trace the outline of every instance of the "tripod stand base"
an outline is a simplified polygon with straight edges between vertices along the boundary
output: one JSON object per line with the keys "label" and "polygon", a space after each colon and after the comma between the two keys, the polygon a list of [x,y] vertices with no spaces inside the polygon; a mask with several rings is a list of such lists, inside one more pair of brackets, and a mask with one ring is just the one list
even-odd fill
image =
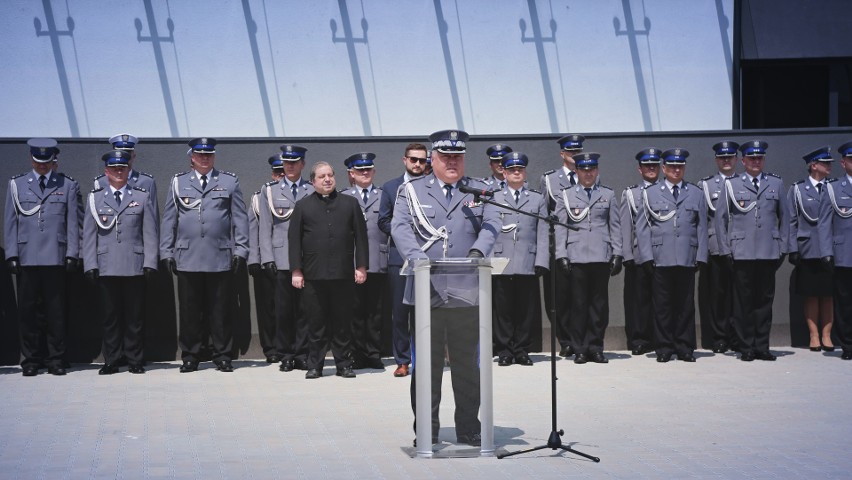
{"label": "tripod stand base", "polygon": [[561,437],[564,433],[563,429],[558,431],[551,431],[547,444],[538,446],[532,448],[500,455],[496,456],[499,459],[520,454],[528,453],[548,448],[555,450],[560,449],[586,458],[596,463],[600,463],[600,458],[596,457],[580,452],[562,444]]}

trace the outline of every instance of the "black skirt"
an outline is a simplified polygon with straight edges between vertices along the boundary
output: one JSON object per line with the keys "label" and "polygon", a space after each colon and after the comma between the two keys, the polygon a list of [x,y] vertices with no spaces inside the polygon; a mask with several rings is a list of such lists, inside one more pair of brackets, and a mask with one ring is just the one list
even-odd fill
{"label": "black skirt", "polygon": [[818,259],[801,259],[795,270],[795,291],[797,295],[808,297],[813,297],[832,296],[833,287],[832,276],[832,272]]}

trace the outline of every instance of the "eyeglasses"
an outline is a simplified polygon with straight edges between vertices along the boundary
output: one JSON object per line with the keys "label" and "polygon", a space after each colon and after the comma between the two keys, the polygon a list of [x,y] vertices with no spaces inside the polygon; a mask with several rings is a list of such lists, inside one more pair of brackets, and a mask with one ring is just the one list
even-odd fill
{"label": "eyeglasses", "polygon": [[414,163],[426,164],[428,160],[427,158],[414,157],[410,156],[406,156],[407,159]]}

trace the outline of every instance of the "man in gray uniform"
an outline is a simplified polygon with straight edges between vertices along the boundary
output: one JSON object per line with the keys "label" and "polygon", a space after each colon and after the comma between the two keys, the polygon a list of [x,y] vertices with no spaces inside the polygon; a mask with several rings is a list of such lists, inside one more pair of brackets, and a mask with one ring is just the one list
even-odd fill
{"label": "man in gray uniform", "polygon": [[[464,175],[466,143],[469,137],[465,131],[445,130],[431,134],[433,173],[407,182],[398,194],[392,220],[392,236],[403,258],[409,259],[474,257],[481,258],[491,253],[500,224],[496,209],[475,201],[473,195],[460,192],[459,187],[468,186],[478,189],[487,189],[483,183]],[[431,350],[432,434],[434,444],[438,441],[440,400],[444,361],[444,337],[452,364],[451,373],[456,408],[455,413],[457,442],[477,446],[481,444],[481,425],[478,418],[480,399],[478,363],[478,301],[470,292],[476,292],[477,279],[476,275],[436,275],[431,278],[432,346]],[[414,305],[414,276],[407,278],[405,303]],[[411,385],[412,407],[416,413],[415,381],[416,363]]]}
{"label": "man in gray uniform", "polygon": [[638,255],[638,245],[636,241],[635,230],[642,189],[657,182],[659,175],[661,150],[652,146],[635,154],[642,182],[628,187],[622,192],[621,213],[622,246],[624,258],[624,268],[625,272],[623,298],[625,317],[625,331],[627,339],[627,345],[633,355],[641,355],[653,349],[654,327],[654,315],[652,302],[648,301],[652,296],[652,284],[651,273],[639,267],[635,260]]}
{"label": "man in gray uniform", "polygon": [[583,364],[589,361],[597,363],[609,363],[603,353],[604,336],[609,322],[608,277],[617,275],[622,270],[622,237],[618,207],[613,190],[597,183],[599,153],[581,153],[573,156],[577,170],[578,184],[562,190],[556,209],[556,214],[560,222],[577,227],[569,232],[565,227],[556,226],[556,257],[558,266],[568,278],[572,312],[570,324],[561,325],[562,331],[567,331],[575,357],[574,364]]}
{"label": "man in gray uniform", "polygon": [[818,226],[819,242],[823,264],[829,268],[833,267],[833,292],[837,308],[835,312],[835,333],[843,352],[841,356],[842,360],[852,360],[852,241],[848,240],[852,237],[852,142],[847,142],[838,148],[841,158],[840,162],[845,174],[838,179],[833,179],[826,183],[824,193],[821,197]]}
{"label": "man in gray uniform", "polygon": [[350,172],[354,185],[343,192],[357,199],[366,221],[369,250],[369,264],[365,282],[355,285],[355,295],[354,314],[352,322],[352,340],[353,368],[362,368],[385,369],[381,359],[381,343],[385,312],[385,292],[387,288],[388,235],[380,230],[378,224],[379,210],[382,191],[373,184],[375,172],[374,163],[375,153],[363,152],[349,156],[344,163]]}
{"label": "man in gray uniform", "polygon": [[661,153],[665,181],[643,188],[636,229],[639,254],[636,261],[646,269],[652,269],[655,345],[658,362],[667,363],[675,352],[678,359],[687,362],[695,362],[694,352],[696,345],[694,291],[696,266],[706,263],[708,257],[707,208],[703,192],[695,185],[683,180],[689,151],[677,147]]}
{"label": "man in gray uniform", "polygon": [[120,360],[127,360],[131,374],[144,374],[144,346],[145,276],[156,274],[159,239],[159,222],[150,193],[140,186],[130,186],[128,179],[131,154],[123,150],[114,150],[101,156],[105,166],[105,176],[108,180],[108,187],[95,189],[87,196],[85,209],[82,246],[85,275],[95,283],[104,313],[104,332],[102,352],[105,362],[98,374],[105,375],[118,373]]}
{"label": "man in gray uniform", "polygon": [[[560,199],[561,191],[577,184],[577,179],[573,155],[582,153],[585,136],[574,134],[568,134],[556,140],[560,147],[560,156],[563,163],[560,168],[546,172],[541,176],[539,189],[546,198],[549,214],[553,214]],[[569,284],[567,276],[562,269],[557,269],[555,290],[556,294],[555,312],[557,319],[550,318],[551,324],[554,329],[561,348],[559,355],[563,357],[568,357],[574,354],[569,332],[560,329],[569,324],[571,311]],[[544,279],[545,299],[546,309],[549,316],[551,309],[551,298],[550,275],[546,275]]]}
{"label": "man in gray uniform", "polygon": [[[127,181],[129,188],[140,187],[146,190],[153,201],[155,211],[159,218],[159,208],[158,204],[156,183],[152,175],[134,169],[133,164],[137,155],[135,146],[138,142],[138,138],[131,134],[123,133],[112,136],[109,140],[114,149],[128,152],[130,156],[128,167],[128,177]],[[94,178],[94,189],[102,188],[107,189],[110,185],[106,174],[102,174]]]}
{"label": "man in gray uniform", "polygon": [[274,279],[275,315],[275,343],[281,357],[280,371],[288,372],[296,369],[307,370],[308,341],[308,325],[301,311],[300,304],[300,291],[292,286],[292,275],[289,258],[289,244],[288,235],[291,217],[296,202],[310,195],[314,190],[312,184],[300,177],[305,164],[306,147],[297,145],[285,144],[280,146],[281,151],[280,158],[285,174],[279,181],[267,183],[261,190],[259,228],[260,260],[266,272]]}
{"label": "man in gray uniform", "polygon": [[715,353],[725,353],[729,348],[733,348],[735,336],[731,316],[731,310],[733,278],[729,269],[719,251],[714,222],[717,205],[726,181],[736,175],[735,169],[739,144],[732,141],[723,141],[713,145],[718,172],[701,180],[697,185],[702,189],[707,206],[708,242],[709,255],[707,263],[699,268],[698,290],[700,322],[702,326],[702,342]]}
{"label": "man in gray uniform", "polygon": [[789,227],[789,214],[784,195],[784,184],[782,178],[764,171],[765,156],[768,143],[756,139],[740,146],[743,155],[744,173],[725,182],[717,208],[714,223],[720,253],[733,271],[734,280],[733,307],[734,326],[737,336],[737,346],[742,354],[740,359],[747,362],[756,359],[772,361],[777,358],[769,351],[769,339],[772,317],[772,307],[775,291],[775,274],[787,252],[787,243]]}
{"label": "man in gray uniform", "polygon": [[[79,256],[79,185],[71,178],[53,170],[54,158],[59,152],[55,139],[33,138],[29,142],[32,171],[13,177],[8,186],[4,218],[5,253],[10,272],[17,276],[18,309],[21,353],[23,357],[21,364],[24,376],[36,376],[40,365],[45,364],[52,375],[66,375],[64,364],[66,317],[66,294],[65,271],[75,271]],[[37,304],[43,302],[46,322],[46,340],[47,352],[40,351],[42,330],[37,319]]]}
{"label": "man in gray uniform", "polygon": [[503,171],[502,162],[503,157],[512,152],[512,148],[507,145],[498,143],[488,147],[486,153],[489,159],[489,166],[492,172],[491,176],[481,179],[492,191],[500,191],[504,189],[507,182]]}
{"label": "man in gray uniform", "polygon": [[[526,366],[534,365],[528,354],[531,347],[531,333],[534,321],[540,320],[540,297],[538,276],[543,276],[549,267],[549,244],[547,223],[536,218],[502,208],[498,211],[501,222],[501,229],[494,246],[492,256],[508,258],[509,262],[500,275],[493,276],[493,327],[494,349],[500,366],[508,366],[514,363]],[[544,196],[525,187],[528,158],[524,153],[512,152],[503,156],[502,165],[507,187],[494,193],[494,201],[511,207],[543,217],[547,217],[547,208]]]}
{"label": "man in gray uniform", "polygon": [[209,332],[212,341],[213,359],[218,371],[233,372],[232,359],[233,349],[232,320],[229,316],[234,299],[232,287],[234,276],[245,267],[248,250],[248,218],[237,175],[214,168],[216,139],[202,137],[189,141],[192,170],[175,175],[171,182],[162,220],[160,252],[162,266],[177,276],[180,307],[180,327],[179,342],[182,352],[181,373],[195,372],[198,368],[200,351],[205,330]]}

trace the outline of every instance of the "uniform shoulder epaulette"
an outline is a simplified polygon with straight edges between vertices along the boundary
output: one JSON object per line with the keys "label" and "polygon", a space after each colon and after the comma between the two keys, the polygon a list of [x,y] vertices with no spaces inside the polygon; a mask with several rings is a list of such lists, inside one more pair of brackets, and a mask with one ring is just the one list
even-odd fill
{"label": "uniform shoulder epaulette", "polygon": [[824,181],[827,183],[831,183],[835,182],[839,180],[838,178],[826,178]]}
{"label": "uniform shoulder epaulette", "polygon": [[684,180],[684,183],[689,186],[693,186],[697,188],[700,188],[700,186],[694,183]]}
{"label": "uniform shoulder epaulette", "polygon": [[103,173],[93,178],[94,181],[97,181],[102,178],[106,176]]}
{"label": "uniform shoulder epaulette", "polygon": [[608,186],[603,184],[599,184],[598,186],[599,188],[603,188],[607,189],[611,191],[613,191],[613,189],[612,188]]}
{"label": "uniform shoulder epaulette", "polygon": [[766,175],[780,179],[782,178],[778,175],[773,173],[768,172],[764,172]]}
{"label": "uniform shoulder epaulette", "polygon": [[634,184],[629,186],[624,190],[631,190],[636,188],[640,186],[638,184]]}
{"label": "uniform shoulder epaulette", "polygon": [[104,190],[104,187],[98,187],[100,188],[93,189],[92,188],[91,193],[96,193]]}
{"label": "uniform shoulder epaulette", "polygon": [[179,177],[190,173],[192,171],[183,171],[185,172],[180,172],[175,174],[174,177]]}
{"label": "uniform shoulder epaulette", "polygon": [[271,186],[276,184],[279,183],[280,180],[274,180],[267,182],[263,185],[266,186]]}
{"label": "uniform shoulder epaulette", "polygon": [[528,191],[534,193],[538,194],[542,194],[543,193],[539,191],[534,189],[528,188],[527,189]]}
{"label": "uniform shoulder epaulette", "polygon": [[154,178],[153,175],[150,174],[145,172],[140,171],[138,172],[140,176],[145,176],[153,179]]}
{"label": "uniform shoulder epaulette", "polygon": [[18,174],[11,177],[11,179],[16,179],[24,176],[28,174],[26,172],[24,173]]}
{"label": "uniform shoulder epaulette", "polygon": [[715,177],[715,173],[714,175],[710,175],[703,178],[700,180],[706,182],[711,180]]}
{"label": "uniform shoulder epaulette", "polygon": [[412,178],[407,182],[410,183],[417,181],[420,181],[426,178],[429,175],[420,175],[422,176]]}
{"label": "uniform shoulder epaulette", "polygon": [[541,176],[546,176],[556,172],[558,170],[556,169],[552,169],[547,171]]}
{"label": "uniform shoulder epaulette", "polygon": [[72,181],[76,181],[75,179],[70,176],[62,172],[57,172],[57,174],[62,176]]}
{"label": "uniform shoulder epaulette", "polygon": [[141,191],[147,193],[147,189],[144,188],[139,186],[133,186],[133,190],[136,190]]}
{"label": "uniform shoulder epaulette", "polygon": [[262,192],[258,191],[256,191],[251,195],[255,196],[260,194]]}
{"label": "uniform shoulder epaulette", "polygon": [[468,177],[468,184],[472,184],[477,183],[485,185],[488,185],[488,183],[480,179],[471,177]]}
{"label": "uniform shoulder epaulette", "polygon": [[795,182],[794,181],[793,185],[797,185],[801,184],[805,182],[805,180],[800,180]]}
{"label": "uniform shoulder epaulette", "polygon": [[657,185],[657,183],[656,182],[645,186],[642,186],[641,189],[644,190]]}
{"label": "uniform shoulder epaulette", "polygon": [[221,174],[223,174],[231,176],[235,178],[238,176],[234,173],[227,171],[220,171]]}

